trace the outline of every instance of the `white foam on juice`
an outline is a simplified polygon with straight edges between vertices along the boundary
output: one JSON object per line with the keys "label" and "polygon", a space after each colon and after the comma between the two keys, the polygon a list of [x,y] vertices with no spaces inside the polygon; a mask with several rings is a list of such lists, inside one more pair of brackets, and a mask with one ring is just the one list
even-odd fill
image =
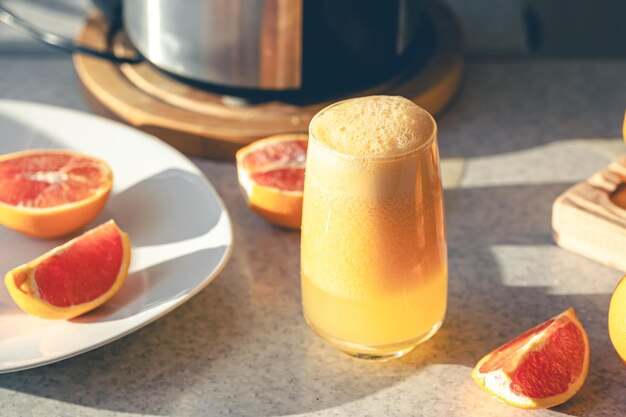
{"label": "white foam on juice", "polygon": [[360,157],[391,157],[403,155],[423,146],[430,142],[436,133],[436,123],[428,112],[406,98],[398,96],[369,96],[342,101],[332,105],[323,110],[314,117],[310,125],[310,132],[318,141],[339,152],[349,155]]}

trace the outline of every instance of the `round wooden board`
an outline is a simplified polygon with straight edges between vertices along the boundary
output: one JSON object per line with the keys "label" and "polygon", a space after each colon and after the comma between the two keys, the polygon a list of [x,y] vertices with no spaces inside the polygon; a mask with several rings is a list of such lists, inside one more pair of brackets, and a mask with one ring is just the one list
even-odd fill
{"label": "round wooden board", "polygon": [[[88,102],[100,114],[120,120],[160,138],[188,155],[233,160],[235,150],[259,138],[281,133],[306,132],[311,117],[329,102],[302,106],[276,101],[257,104],[250,104],[225,96],[194,88],[165,75],[146,62],[138,64],[115,64],[98,58],[76,54],[74,64]],[[453,97],[460,84],[463,68],[463,53],[462,36],[458,22],[445,6],[435,2],[430,4],[428,12],[436,31],[437,49],[426,65],[416,71],[409,68],[402,74],[389,81],[353,95],[389,94],[406,96],[435,115],[440,112]],[[101,49],[107,49],[107,22],[95,12],[89,17],[76,39],[80,43]],[[113,48],[118,55],[133,54],[132,49],[122,32],[113,40]],[[348,97],[337,97],[337,101]]]}

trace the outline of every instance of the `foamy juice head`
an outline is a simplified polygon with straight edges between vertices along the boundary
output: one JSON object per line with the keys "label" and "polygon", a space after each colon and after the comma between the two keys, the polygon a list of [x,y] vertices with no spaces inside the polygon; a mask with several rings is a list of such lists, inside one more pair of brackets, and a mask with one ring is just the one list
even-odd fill
{"label": "foamy juice head", "polygon": [[345,100],[329,106],[319,112],[312,120],[309,127],[311,135],[321,143],[341,153],[357,157],[370,157],[381,158],[401,156],[425,147],[431,143],[436,133],[436,123],[429,113],[408,99],[398,96],[369,96]]}

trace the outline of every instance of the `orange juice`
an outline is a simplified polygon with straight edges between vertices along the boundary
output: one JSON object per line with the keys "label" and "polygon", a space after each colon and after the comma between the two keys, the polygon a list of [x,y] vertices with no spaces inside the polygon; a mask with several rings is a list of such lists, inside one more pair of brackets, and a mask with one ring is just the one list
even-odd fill
{"label": "orange juice", "polygon": [[309,325],[325,340],[345,352],[365,358],[378,359],[400,356],[434,334],[445,316],[447,292],[447,265],[442,196],[436,140],[436,124],[428,113],[408,100],[399,97],[373,96],[344,101],[330,106],[318,113],[311,122],[304,193],[301,252],[302,292],[304,314]]}

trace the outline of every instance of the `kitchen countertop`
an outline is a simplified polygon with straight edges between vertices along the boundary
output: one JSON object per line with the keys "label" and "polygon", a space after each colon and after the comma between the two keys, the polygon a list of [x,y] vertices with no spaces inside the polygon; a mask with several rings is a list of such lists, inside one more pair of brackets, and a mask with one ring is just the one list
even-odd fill
{"label": "kitchen countertop", "polygon": [[[527,329],[573,305],[590,337],[591,357],[589,378],[578,395],[562,406],[532,413],[536,416],[620,416],[626,408],[626,369],[614,352],[607,333],[607,309],[612,291],[622,273],[556,247],[551,238],[550,218],[552,201],[565,189],[602,168],[626,150],[620,136],[626,98],[626,60],[568,61],[475,60],[468,63],[464,88],[447,112],[438,118],[444,179],[449,251],[449,307],[443,327],[433,338],[402,359],[384,363],[370,363],[353,359],[328,347],[308,329],[301,315],[299,288],[299,233],[273,227],[248,210],[239,192],[234,164],[193,159],[218,190],[232,216],[236,244],[231,260],[217,279],[193,299],[158,321],[120,340],[74,358],[40,368],[0,376],[0,406],[2,416],[130,416],[134,415],[229,416],[525,416],[529,414],[495,401],[472,381],[469,371],[484,354]],[[82,100],[69,56],[50,50],[25,51],[0,48],[0,98],[30,100],[90,112]]]}

